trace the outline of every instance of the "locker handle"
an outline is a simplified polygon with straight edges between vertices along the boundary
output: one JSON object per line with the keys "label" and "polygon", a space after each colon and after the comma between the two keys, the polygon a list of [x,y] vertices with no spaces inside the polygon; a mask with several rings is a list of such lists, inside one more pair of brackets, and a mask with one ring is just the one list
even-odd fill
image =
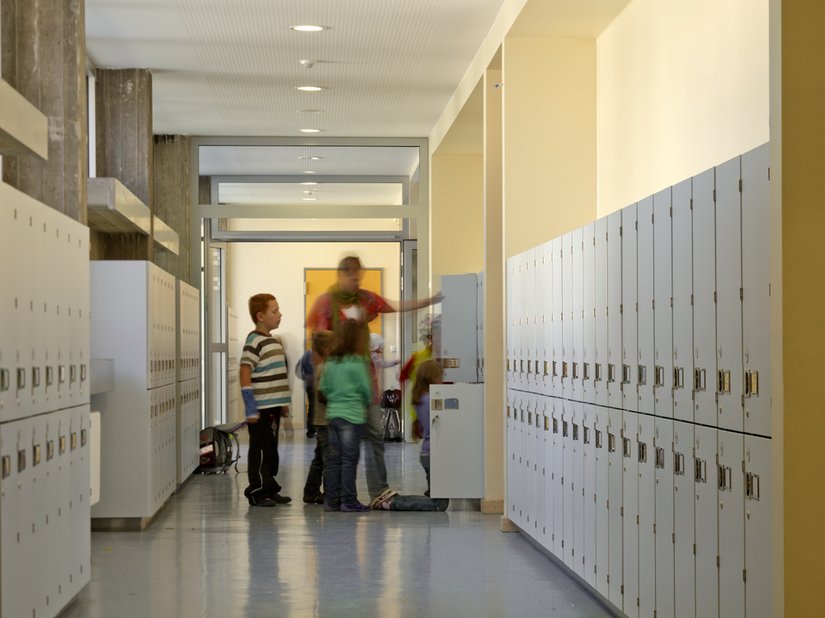
{"label": "locker handle", "polygon": [[545,431],[549,431],[550,425],[549,421],[550,419],[549,418],[545,416],[544,419],[544,429]]}
{"label": "locker handle", "polygon": [[52,440],[48,440],[50,441],[47,441],[46,457],[47,461],[50,461],[54,456],[54,441]]}
{"label": "locker handle", "polygon": [[562,378],[564,379],[568,378],[568,363],[564,360],[562,363]]}
{"label": "locker handle", "polygon": [[76,431],[71,433],[70,446],[70,448],[73,452],[77,447],[77,435]]}
{"label": "locker handle", "polygon": [[70,367],[69,376],[70,374],[70,383],[75,383],[77,379],[77,366],[73,364]]}
{"label": "locker handle", "polygon": [[746,497],[751,500],[760,501],[760,476],[752,473],[746,473]]}
{"label": "locker handle", "polygon": [[579,378],[578,363],[573,361],[572,366],[572,378],[575,380]]}
{"label": "locker handle", "polygon": [[695,463],[695,481],[697,482],[706,483],[706,461],[702,459],[696,458]]}
{"label": "locker handle", "polygon": [[524,373],[524,361],[525,360],[521,359],[519,361],[519,367],[520,367],[519,371],[520,373]]}
{"label": "locker handle", "polygon": [[647,463],[647,444],[643,442],[638,442],[638,463]]}
{"label": "locker handle", "polygon": [[544,361],[544,369],[543,374],[545,377],[549,375],[549,363],[546,361]]}
{"label": "locker handle", "polygon": [[17,368],[17,390],[23,390],[26,386],[26,372],[24,368]]}
{"label": "locker handle", "polygon": [[656,447],[655,452],[655,467],[659,469],[665,469],[665,452],[663,447]]}
{"label": "locker handle", "polygon": [[573,422],[572,428],[573,426],[573,432],[572,437],[574,441],[578,441],[579,437],[579,428],[578,424],[574,423]]}
{"label": "locker handle", "polygon": [[684,368],[680,367],[673,367],[673,385],[674,389],[680,389],[684,388]]}
{"label": "locker handle", "polygon": [[637,383],[640,385],[646,385],[647,366],[643,365],[638,365],[638,376]]}
{"label": "locker handle", "polygon": [[53,375],[54,371],[52,366],[47,366],[46,369],[46,385],[47,387],[52,385],[53,383]]}
{"label": "locker handle", "polygon": [[684,455],[683,453],[675,452],[674,455],[674,474],[677,475],[684,476],[685,472],[685,466]]}
{"label": "locker handle", "polygon": [[61,384],[65,383],[65,365],[59,365],[58,368],[58,383]]}
{"label": "locker handle", "polygon": [[615,435],[611,433],[608,433],[608,451],[612,453],[616,451],[615,444]]}
{"label": "locker handle", "polygon": [[568,422],[564,420],[562,422],[562,436],[567,438],[568,434]]}
{"label": "locker handle", "polygon": [[32,367],[32,388],[36,388],[40,386],[41,376],[39,367]]}
{"label": "locker handle", "polygon": [[558,374],[557,361],[552,361],[552,376],[554,377],[558,377]]}
{"label": "locker handle", "polygon": [[603,447],[603,434],[601,430],[595,430],[595,445],[597,449],[599,449]]}
{"label": "locker handle", "polygon": [[528,410],[528,424],[532,426],[533,421],[533,417],[532,412],[529,412]]}
{"label": "locker handle", "polygon": [[528,374],[532,373],[532,360],[528,360],[527,363],[527,372]]}
{"label": "locker handle", "polygon": [[537,413],[535,415],[535,419],[536,423],[535,424],[536,428],[541,428],[541,415]]}
{"label": "locker handle", "polygon": [[586,381],[590,379],[590,364],[585,362],[584,364],[583,362],[583,380],[585,380]]}
{"label": "locker handle", "polygon": [[583,440],[584,444],[590,444],[590,431],[589,427],[585,426],[584,425],[583,432]]}
{"label": "locker handle", "polygon": [[622,384],[630,384],[632,380],[631,375],[631,369],[630,365],[624,364],[622,366]]}
{"label": "locker handle", "polygon": [[86,446],[87,440],[87,430],[82,428],[81,433],[81,447],[82,447]]}
{"label": "locker handle", "polygon": [[717,371],[717,392],[721,394],[728,394],[731,392],[731,388],[730,371],[721,369]]}
{"label": "locker handle", "polygon": [[26,468],[26,451],[21,449],[22,450],[18,450],[17,472],[19,473],[23,472]]}
{"label": "locker handle", "polygon": [[759,395],[759,371],[747,371],[745,374],[745,396],[750,397]]}
{"label": "locker handle", "polygon": [[732,469],[729,467],[721,464],[718,466],[719,482],[719,487],[718,487],[720,491],[732,491]]}
{"label": "locker handle", "polygon": [[553,429],[553,433],[556,434],[558,433],[558,420],[554,417],[552,420]]}
{"label": "locker handle", "polygon": [[7,455],[2,457],[2,478],[4,479],[9,477],[11,473],[11,457]]}
{"label": "locker handle", "polygon": [[595,374],[594,381],[597,382],[602,381],[602,364],[600,363],[595,363]]}
{"label": "locker handle", "polygon": [[664,375],[665,371],[663,366],[654,366],[654,387],[664,387]]}
{"label": "locker handle", "polygon": [[508,372],[512,371],[512,362],[510,358],[508,358],[507,361],[507,370]]}
{"label": "locker handle", "polygon": [[511,418],[511,406],[509,405],[507,405],[507,418]]}
{"label": "locker handle", "polygon": [[632,450],[631,445],[631,439],[624,437],[622,438],[623,444],[623,456],[630,459]]}
{"label": "locker handle", "polygon": [[80,365],[80,379],[81,383],[85,382],[87,378],[87,366],[85,363]]}
{"label": "locker handle", "polygon": [[694,391],[706,391],[706,370],[703,368],[694,368]]}
{"label": "locker handle", "polygon": [[607,381],[610,383],[615,382],[615,366],[612,364],[608,364],[608,372]]}
{"label": "locker handle", "polygon": [[62,455],[65,453],[66,449],[66,439],[65,435],[61,435],[59,438],[59,454]]}
{"label": "locker handle", "polygon": [[0,369],[0,392],[8,391],[10,387],[9,380],[9,373],[8,369]]}
{"label": "locker handle", "polygon": [[33,455],[32,459],[33,463],[33,468],[40,464],[41,460],[41,446],[38,444],[33,444],[32,447]]}

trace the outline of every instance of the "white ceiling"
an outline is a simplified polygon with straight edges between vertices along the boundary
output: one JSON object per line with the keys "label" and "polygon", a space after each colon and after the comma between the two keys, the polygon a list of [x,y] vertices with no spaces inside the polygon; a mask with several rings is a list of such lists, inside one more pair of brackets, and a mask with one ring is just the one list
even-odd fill
{"label": "white ceiling", "polygon": [[[396,137],[427,137],[494,21],[503,0],[86,0],[87,53],[98,68],[149,68],[153,74],[154,133],[210,135],[297,135],[300,128],[322,128],[321,136]],[[331,27],[322,33],[301,33],[290,30],[288,26],[307,22]],[[300,85],[321,85],[328,89],[319,93],[303,93],[294,89]],[[299,59],[319,60],[314,69],[301,68]],[[324,113],[298,113],[307,108],[324,109]]]}

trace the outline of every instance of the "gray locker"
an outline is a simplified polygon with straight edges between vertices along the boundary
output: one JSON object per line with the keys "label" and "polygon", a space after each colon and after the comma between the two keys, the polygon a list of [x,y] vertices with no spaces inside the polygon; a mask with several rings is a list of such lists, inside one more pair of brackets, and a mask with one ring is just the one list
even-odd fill
{"label": "gray locker", "polygon": [[717,415],[719,427],[736,431],[743,431],[742,315],[742,282],[740,158],[736,158],[716,167],[716,206],[715,210],[716,238],[716,299],[717,339],[716,343],[717,365],[715,376],[715,390],[717,394]]}
{"label": "gray locker", "polygon": [[442,275],[441,280],[441,290],[445,297],[442,303],[441,328],[440,333],[441,349],[437,351],[444,367],[444,380],[450,382],[458,382],[473,383],[478,381],[478,360],[476,315],[478,276],[474,273],[455,275]]}
{"label": "gray locker", "polygon": [[562,237],[551,240],[552,264],[552,284],[553,288],[552,299],[552,322],[553,356],[551,365],[552,383],[552,396],[557,397],[562,397],[563,391],[562,371],[564,358],[563,351],[563,326],[562,322],[563,304],[563,288]]}
{"label": "gray locker", "polygon": [[566,472],[565,467],[565,445],[562,432],[563,424],[563,406],[561,399],[551,399],[552,413],[553,444],[552,448],[553,454],[553,554],[564,562],[565,516],[565,495],[564,476]]}
{"label": "gray locker", "polygon": [[14,292],[18,270],[14,268],[16,242],[13,237],[14,227],[14,209],[8,206],[0,209],[0,310],[4,318],[4,326],[0,331],[0,423],[15,417],[11,410],[17,406],[13,381],[16,371],[16,334],[19,328],[15,321],[17,313],[14,309]]}
{"label": "gray locker", "polygon": [[608,552],[609,566],[608,597],[611,603],[621,608],[624,606],[623,591],[623,566],[624,556],[623,537],[624,533],[622,513],[623,503],[623,455],[622,432],[622,412],[611,409],[608,416],[607,441],[609,476],[608,498],[609,522],[608,534],[609,548]]}
{"label": "gray locker", "polygon": [[552,373],[553,351],[553,316],[552,312],[553,304],[553,279],[552,242],[548,241],[542,245],[543,253],[543,266],[541,286],[543,294],[542,316],[543,322],[543,347],[542,370],[543,382],[542,392],[549,397],[553,392],[553,378]]}
{"label": "gray locker", "polygon": [[524,414],[524,443],[523,456],[524,466],[523,473],[524,489],[523,512],[523,529],[532,536],[533,532],[535,487],[535,476],[533,470],[534,440],[534,432],[532,424],[533,395],[525,392],[522,397]]}
{"label": "gray locker", "polygon": [[525,389],[533,393],[537,388],[535,371],[533,365],[538,356],[536,333],[537,329],[536,318],[537,314],[536,289],[537,281],[536,270],[537,272],[536,250],[532,248],[525,252],[524,286],[525,300],[525,332],[524,343],[525,369]]}
{"label": "gray locker", "polygon": [[694,365],[692,382],[694,397],[694,419],[696,423],[717,427],[717,410],[714,385],[716,373],[716,289],[715,275],[716,271],[715,208],[714,170],[710,169],[693,178],[692,212],[693,226],[693,320],[694,328],[693,339]]}
{"label": "gray locker", "polygon": [[623,473],[622,482],[622,490],[623,504],[622,508],[623,534],[623,561],[624,613],[632,618],[636,618],[639,614],[639,485],[638,434],[639,430],[638,413],[625,411],[623,415],[621,442],[622,466]]}
{"label": "gray locker", "polygon": [[673,415],[676,420],[690,421],[694,419],[692,394],[693,382],[693,253],[691,203],[692,199],[692,180],[685,180],[672,188],[672,274],[673,366],[671,380],[673,391]]}
{"label": "gray locker", "polygon": [[[73,545],[72,560],[70,564],[71,597],[78,593],[90,580],[90,550],[91,546],[89,490],[90,486],[89,431],[89,405],[71,409],[72,431],[69,438],[69,444],[71,460],[71,485],[73,492],[70,505]],[[168,448],[167,457],[171,454],[171,462],[167,461],[167,475],[170,471],[174,480],[174,448]],[[175,435],[173,429],[170,435]]]}
{"label": "gray locker", "polygon": [[621,306],[622,332],[622,360],[620,373],[622,396],[622,406],[625,410],[638,411],[637,371],[639,367],[638,350],[638,295],[637,244],[637,204],[622,209],[622,302]]}
{"label": "gray locker", "polygon": [[[47,508],[47,502],[51,497],[46,495],[47,485],[45,454],[46,422],[44,414],[24,420],[29,424],[30,440],[26,446],[28,450],[30,473],[28,491],[27,510],[25,517],[27,524],[25,533],[29,538],[27,544],[31,554],[30,571],[29,575],[35,578],[30,585],[32,593],[31,603],[36,612],[31,615],[42,615],[46,610],[51,580],[47,555],[50,549],[46,544],[49,531],[45,519]],[[44,587],[36,583],[38,574],[46,576]]]}
{"label": "gray locker", "polygon": [[653,616],[656,609],[656,580],[657,574],[655,525],[656,521],[655,500],[656,496],[655,487],[654,416],[639,415],[638,420],[639,436],[635,455],[637,459],[639,473],[638,488],[639,541],[638,545],[639,583],[639,595],[638,612],[640,616]]}
{"label": "gray locker", "polygon": [[608,358],[608,333],[607,300],[608,289],[607,280],[608,276],[607,235],[607,219],[603,218],[596,221],[594,225],[594,288],[595,310],[595,355],[593,371],[594,397],[595,403],[602,406],[608,405],[607,370]]}
{"label": "gray locker", "polygon": [[518,500],[517,495],[519,470],[517,462],[517,417],[518,411],[515,403],[516,391],[507,387],[506,394],[506,476],[507,481],[506,490],[507,514],[508,518],[515,522],[515,511]]}
{"label": "gray locker", "polygon": [[772,615],[772,549],[771,545],[772,473],[771,460],[772,444],[770,439],[746,435],[744,439],[745,445],[745,540],[746,597],[745,606],[747,618],[766,618]]}
{"label": "gray locker", "polygon": [[562,413],[561,422],[561,439],[563,447],[563,467],[562,471],[563,505],[563,562],[572,570],[576,570],[574,555],[575,541],[575,498],[574,493],[576,473],[575,449],[572,439],[572,432],[575,403],[565,400],[561,404]]}
{"label": "gray locker", "polygon": [[694,443],[694,425],[675,420],[673,424],[673,437],[674,535],[674,580],[679,583],[675,587],[674,605],[676,618],[694,618],[702,614],[697,614],[695,589],[696,573],[696,565],[694,551],[694,545],[696,541],[695,518],[694,476],[695,468],[693,455]]}
{"label": "gray locker", "polygon": [[570,232],[562,237],[561,257],[562,267],[562,300],[561,304],[562,310],[561,328],[562,336],[562,349],[561,368],[562,396],[566,399],[574,398],[572,363],[573,359],[573,304],[573,236]]}
{"label": "gray locker", "polygon": [[594,431],[593,438],[596,463],[596,479],[595,483],[596,503],[596,563],[595,568],[596,588],[600,594],[606,598],[609,596],[609,537],[610,527],[609,504],[609,479],[608,428],[608,409],[601,406],[594,406]]}
{"label": "gray locker", "polygon": [[543,431],[541,423],[541,415],[539,411],[539,401],[540,395],[534,394],[530,395],[531,410],[531,416],[532,446],[530,458],[532,477],[531,520],[532,527],[531,536],[538,541],[541,535],[541,524],[543,520],[544,488],[542,482],[543,460],[542,446],[543,440]]}
{"label": "gray locker", "polygon": [[674,569],[674,458],[673,430],[674,424],[672,419],[656,417],[655,422],[654,458],[655,472],[655,532],[656,554],[655,560],[656,576],[655,580],[656,592],[656,615],[665,618],[675,616],[674,599],[675,590]]}
{"label": "gray locker", "polygon": [[583,389],[583,358],[584,354],[583,301],[583,231],[581,227],[572,232],[571,252],[572,294],[572,308],[571,317],[572,337],[572,349],[570,374],[572,386],[572,398],[578,401],[582,401],[584,396]]}
{"label": "gray locker", "polygon": [[718,616],[719,588],[719,572],[717,564],[717,558],[719,554],[718,537],[718,496],[716,480],[714,473],[717,451],[717,429],[696,425],[694,429],[694,470],[695,512],[696,616],[711,618]]}
{"label": "gray locker", "polygon": [[552,553],[554,552],[555,510],[554,512],[556,495],[555,491],[554,472],[555,461],[553,427],[553,412],[551,401],[548,397],[542,397],[544,421],[545,446],[543,454],[544,458],[544,521],[544,537],[543,546]]}
{"label": "gray locker", "polygon": [[596,523],[597,500],[596,483],[596,466],[595,431],[596,423],[594,406],[586,403],[582,407],[582,422],[581,435],[583,459],[583,504],[584,510],[583,521],[583,539],[584,543],[582,560],[583,566],[583,577],[587,583],[596,589],[596,574],[595,570],[596,560],[598,531]]}
{"label": "gray locker", "polygon": [[744,423],[746,432],[766,436],[771,436],[771,396],[770,341],[771,320],[770,311],[770,204],[770,145],[766,144],[742,155],[742,257],[743,299],[743,360],[745,375],[745,414]]}
{"label": "gray locker", "polygon": [[583,398],[585,402],[592,404],[596,403],[594,376],[596,353],[595,278],[595,224],[592,223],[584,227],[583,236],[582,274],[583,290],[583,316],[582,325],[583,331],[582,374]]}
{"label": "gray locker", "polygon": [[582,402],[573,402],[572,407],[572,423],[570,429],[570,442],[573,451],[572,462],[573,466],[571,482],[571,493],[573,504],[573,524],[574,530],[572,556],[574,571],[580,576],[584,578],[585,554],[585,496],[584,469],[584,445],[582,440],[584,421],[584,408]]}
{"label": "gray locker", "polygon": [[745,552],[745,533],[743,528],[744,514],[744,440],[742,434],[720,430],[717,437],[718,447],[717,482],[718,492],[719,594],[719,610],[720,616],[735,618],[745,616],[745,583],[743,579]]}
{"label": "gray locker", "polygon": [[623,404],[622,391],[622,296],[623,292],[622,269],[622,212],[618,211],[608,215],[607,220],[607,330],[608,343],[606,380],[608,389],[608,405],[615,408],[621,408]]}
{"label": "gray locker", "polygon": [[655,381],[654,344],[654,261],[653,196],[639,202],[637,206],[637,249],[638,341],[638,363],[634,368],[638,389],[638,410],[645,414],[654,414],[654,385]]}
{"label": "gray locker", "polygon": [[672,217],[671,212],[671,187],[654,195],[653,201],[654,265],[654,361],[653,376],[648,378],[653,382],[655,403],[654,408],[655,416],[673,418],[673,268],[671,228]]}

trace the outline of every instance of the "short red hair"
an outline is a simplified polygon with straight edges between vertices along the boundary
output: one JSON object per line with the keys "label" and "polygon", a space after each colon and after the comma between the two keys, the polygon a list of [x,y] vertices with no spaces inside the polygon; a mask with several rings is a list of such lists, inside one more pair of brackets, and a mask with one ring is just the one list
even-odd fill
{"label": "short red hair", "polygon": [[258,321],[257,317],[258,313],[263,313],[267,310],[269,303],[276,300],[276,299],[273,295],[266,293],[258,294],[251,297],[248,302],[249,312],[252,321],[257,325]]}

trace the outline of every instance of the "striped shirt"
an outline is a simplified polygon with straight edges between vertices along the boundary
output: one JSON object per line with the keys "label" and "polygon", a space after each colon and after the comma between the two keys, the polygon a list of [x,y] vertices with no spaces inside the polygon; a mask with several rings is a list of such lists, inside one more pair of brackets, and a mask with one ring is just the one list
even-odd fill
{"label": "striped shirt", "polygon": [[291,403],[291,398],[285,354],[281,343],[271,336],[254,330],[247,336],[241,357],[240,364],[249,366],[252,370],[251,377],[254,397],[259,409],[265,409],[288,405]]}

